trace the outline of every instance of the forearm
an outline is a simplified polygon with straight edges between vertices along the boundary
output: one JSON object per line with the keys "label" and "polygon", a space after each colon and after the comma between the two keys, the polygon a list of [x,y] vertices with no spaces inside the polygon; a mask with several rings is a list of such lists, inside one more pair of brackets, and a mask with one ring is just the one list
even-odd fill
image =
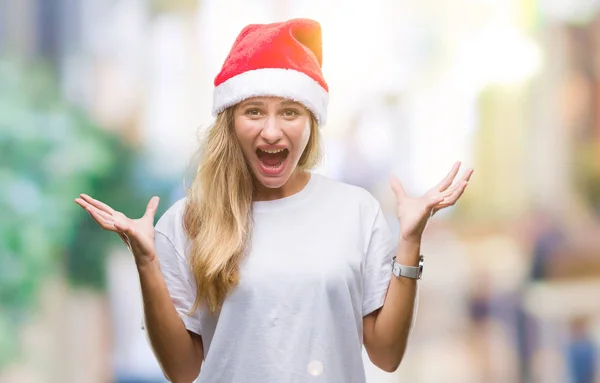
{"label": "forearm", "polygon": [[[378,356],[385,365],[392,366],[386,369],[395,370],[400,363],[404,354],[413,319],[417,289],[417,281],[409,278],[392,276],[384,305],[376,317],[373,333]],[[420,242],[412,242],[400,241],[396,256],[397,263],[409,266],[418,266],[420,251]]]}
{"label": "forearm", "polygon": [[143,266],[138,266],[145,316],[145,325],[152,348],[159,363],[166,377],[173,382],[191,382],[198,376],[203,357],[202,350],[198,349],[176,310],[168,291],[159,267],[158,261],[155,260]]}

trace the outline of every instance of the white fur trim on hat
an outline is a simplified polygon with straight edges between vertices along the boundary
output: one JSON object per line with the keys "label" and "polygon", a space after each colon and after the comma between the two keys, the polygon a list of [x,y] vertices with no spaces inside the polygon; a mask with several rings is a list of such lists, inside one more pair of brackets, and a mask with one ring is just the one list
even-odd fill
{"label": "white fur trim on hat", "polygon": [[286,98],[301,103],[314,114],[320,126],[325,125],[329,95],[327,91],[316,81],[306,74],[292,69],[264,68],[244,72],[231,78],[214,88],[213,95],[213,115],[215,116],[225,109],[251,97],[262,96],[274,96]]}

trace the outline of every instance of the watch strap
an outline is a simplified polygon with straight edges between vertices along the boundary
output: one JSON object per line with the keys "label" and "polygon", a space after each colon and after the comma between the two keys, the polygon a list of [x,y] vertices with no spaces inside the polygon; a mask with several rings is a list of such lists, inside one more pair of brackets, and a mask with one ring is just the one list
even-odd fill
{"label": "watch strap", "polygon": [[417,280],[421,279],[422,275],[423,267],[423,262],[424,258],[421,254],[419,261],[419,266],[409,266],[403,265],[397,262],[395,257],[393,257],[392,262],[392,273],[397,277],[405,277]]}

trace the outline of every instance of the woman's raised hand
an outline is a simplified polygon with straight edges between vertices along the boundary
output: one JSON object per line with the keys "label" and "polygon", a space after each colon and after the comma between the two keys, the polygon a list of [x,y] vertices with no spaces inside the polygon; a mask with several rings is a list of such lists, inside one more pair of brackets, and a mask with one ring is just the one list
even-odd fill
{"label": "woman's raised hand", "polygon": [[139,267],[155,260],[154,241],[154,218],[159,202],[159,198],[155,196],[150,199],[145,212],[141,218],[136,219],[132,219],[120,212],[116,211],[106,204],[91,197],[85,194],[80,194],[80,198],[76,198],[75,202],[87,211],[102,229],[117,233],[127,246],[134,256],[135,262]]}

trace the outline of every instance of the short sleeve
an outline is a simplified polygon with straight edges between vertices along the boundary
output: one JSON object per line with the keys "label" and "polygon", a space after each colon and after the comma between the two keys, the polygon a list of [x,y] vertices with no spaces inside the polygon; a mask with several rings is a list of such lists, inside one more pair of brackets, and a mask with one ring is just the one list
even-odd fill
{"label": "short sleeve", "polygon": [[363,280],[363,290],[362,313],[363,317],[378,309],[383,306],[392,273],[391,272],[391,262],[397,247],[396,243],[379,204],[377,204],[377,212],[374,221],[370,230],[367,250],[364,263]]}
{"label": "short sleeve", "polygon": [[196,288],[193,276],[186,260],[177,250],[167,236],[160,231],[156,230],[155,239],[155,250],[159,261],[162,274],[170,295],[175,307],[187,329],[197,334],[201,335],[201,323],[197,309],[191,316],[187,314],[192,307],[195,300],[196,292]]}

